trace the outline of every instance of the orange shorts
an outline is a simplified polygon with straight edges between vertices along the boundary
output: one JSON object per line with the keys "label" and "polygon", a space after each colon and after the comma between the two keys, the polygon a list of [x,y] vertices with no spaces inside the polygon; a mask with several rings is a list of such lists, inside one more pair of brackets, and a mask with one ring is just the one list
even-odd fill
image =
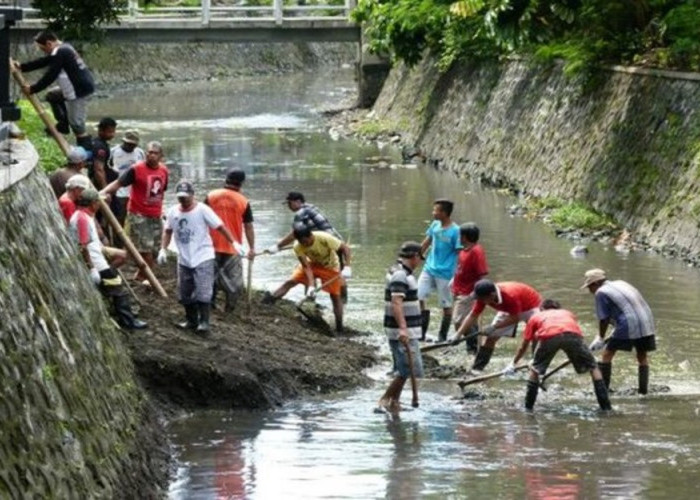
{"label": "orange shorts", "polygon": [[[320,280],[322,284],[340,275],[340,271],[335,269],[328,268],[320,266],[311,265],[311,269],[314,277]],[[340,295],[343,279],[341,278],[336,278],[333,282],[322,288],[322,290],[332,295]],[[297,266],[295,269],[291,278],[297,283],[306,284],[307,282],[306,274],[301,266]]]}

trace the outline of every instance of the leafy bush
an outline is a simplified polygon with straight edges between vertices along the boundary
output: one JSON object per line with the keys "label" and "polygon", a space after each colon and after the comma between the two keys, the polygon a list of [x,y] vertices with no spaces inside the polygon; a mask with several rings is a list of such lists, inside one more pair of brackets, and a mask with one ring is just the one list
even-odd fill
{"label": "leafy bush", "polygon": [[17,124],[24,133],[27,139],[33,144],[39,155],[39,166],[46,172],[50,172],[60,167],[66,163],[65,157],[62,151],[56,142],[52,137],[46,135],[43,123],[29,101],[22,99],[17,103],[21,110],[21,119]]}
{"label": "leafy bush", "polygon": [[79,40],[94,41],[99,39],[102,34],[100,27],[105,24],[116,22],[119,11],[126,8],[128,0],[33,0],[32,6],[40,11],[41,16],[49,22],[47,28],[60,34],[61,37],[72,40]]}

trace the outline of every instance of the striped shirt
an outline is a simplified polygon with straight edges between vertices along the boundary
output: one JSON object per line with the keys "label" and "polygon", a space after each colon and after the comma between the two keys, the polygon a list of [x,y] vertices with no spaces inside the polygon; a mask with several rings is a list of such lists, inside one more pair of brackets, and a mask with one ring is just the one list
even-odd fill
{"label": "striped shirt", "polygon": [[613,338],[622,339],[636,339],[655,334],[654,321],[652,313],[649,306],[637,289],[625,281],[618,280],[614,281],[607,281],[595,292],[596,314],[599,320],[608,320],[614,324]]}
{"label": "striped shirt", "polygon": [[294,225],[301,224],[313,231],[323,231],[331,234],[342,241],[341,237],[326,217],[321,213],[317,207],[306,202],[294,215]]}
{"label": "striped shirt", "polygon": [[410,339],[419,339],[421,336],[421,323],[422,323],[420,306],[417,293],[418,290],[417,281],[410,268],[406,267],[399,261],[386,272],[384,328],[388,339],[393,340],[398,339],[399,331],[399,326],[393,312],[392,303],[392,297],[399,296],[403,297],[402,307],[407,327],[408,333]]}

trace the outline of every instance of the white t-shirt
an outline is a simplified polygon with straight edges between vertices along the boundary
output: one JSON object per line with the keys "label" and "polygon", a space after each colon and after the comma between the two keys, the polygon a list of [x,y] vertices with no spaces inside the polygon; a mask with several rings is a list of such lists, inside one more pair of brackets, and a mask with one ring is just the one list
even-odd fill
{"label": "white t-shirt", "polygon": [[71,217],[69,224],[70,231],[73,237],[77,242],[85,245],[87,249],[93,265],[99,272],[110,268],[108,263],[103,254],[103,245],[99,238],[99,234],[96,226],[95,219],[82,210],[77,210]]}
{"label": "white t-shirt", "polygon": [[[137,147],[131,152],[126,152],[120,144],[111,149],[110,157],[111,167],[119,176],[137,162],[145,160],[145,153],[141,148]],[[128,198],[130,194],[131,186],[122,186],[116,192],[116,197],[121,198]]]}
{"label": "white t-shirt", "polygon": [[178,260],[180,265],[191,268],[197,267],[201,263],[215,258],[215,252],[211,237],[209,233],[209,228],[214,229],[223,225],[222,221],[209,206],[203,203],[196,202],[195,206],[190,211],[183,212],[179,204],[171,207],[167,213],[165,228],[173,231],[173,238],[176,244],[179,256]]}

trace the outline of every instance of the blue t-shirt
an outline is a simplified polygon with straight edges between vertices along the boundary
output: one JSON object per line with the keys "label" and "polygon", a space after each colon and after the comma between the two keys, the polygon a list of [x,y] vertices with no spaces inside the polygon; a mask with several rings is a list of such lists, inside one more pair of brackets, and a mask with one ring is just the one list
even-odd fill
{"label": "blue t-shirt", "polygon": [[461,248],[460,240],[459,227],[456,223],[452,223],[447,228],[443,228],[440,221],[434,220],[426,231],[426,235],[432,239],[431,246],[423,269],[434,277],[448,280],[452,278],[455,273],[458,253]]}

